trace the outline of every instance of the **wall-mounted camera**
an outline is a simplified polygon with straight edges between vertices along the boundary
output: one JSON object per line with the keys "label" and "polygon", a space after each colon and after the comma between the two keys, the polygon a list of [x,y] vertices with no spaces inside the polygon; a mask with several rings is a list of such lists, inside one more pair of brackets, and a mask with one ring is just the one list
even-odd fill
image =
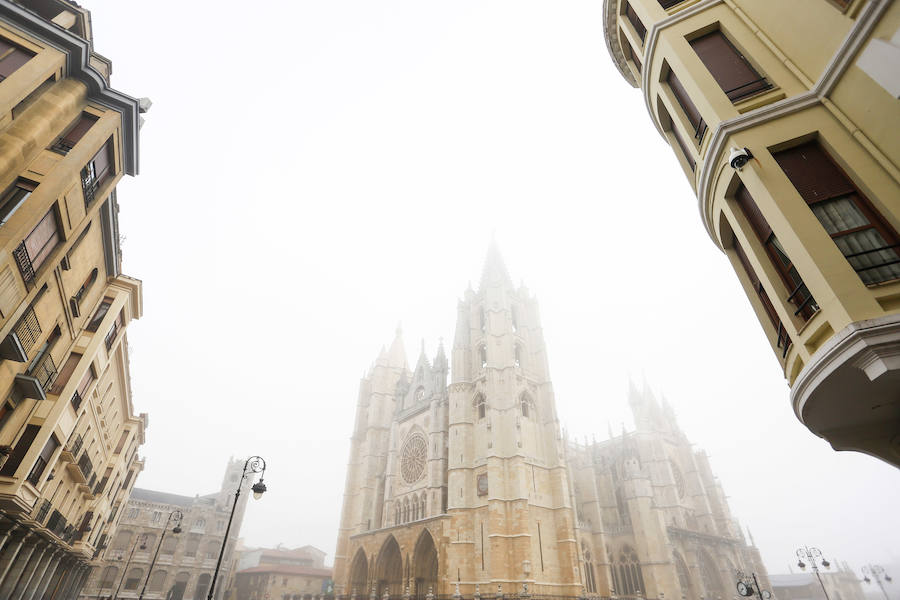
{"label": "wall-mounted camera", "polygon": [[752,153],[746,148],[738,149],[740,148],[731,148],[729,158],[729,163],[732,168],[738,171],[740,171],[753,157]]}

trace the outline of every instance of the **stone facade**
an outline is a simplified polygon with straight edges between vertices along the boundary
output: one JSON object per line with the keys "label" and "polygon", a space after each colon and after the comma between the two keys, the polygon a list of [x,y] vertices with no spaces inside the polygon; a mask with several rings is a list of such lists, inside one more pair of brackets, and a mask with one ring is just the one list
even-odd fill
{"label": "stone facade", "polygon": [[789,2],[762,2],[755,0],[604,0],[604,35],[614,63],[628,83],[638,88],[654,126],[671,148],[696,195],[700,217],[710,238],[730,261],[763,328],[789,387],[795,417],[836,449],[868,452],[900,468],[900,406],[895,401],[900,382],[900,138],[891,124],[900,123],[900,3],[889,0],[797,0]]}
{"label": "stone facade", "polygon": [[18,600],[76,598],[90,571],[90,561],[114,533],[116,520],[143,463],[137,455],[147,426],[146,415],[135,415],[132,404],[126,331],[131,321],[142,315],[142,284],[121,272],[116,186],[124,174],[136,175],[140,103],[109,86],[110,62],[93,51],[90,14],[74,3],[57,0],[0,2],[0,342],[0,598]]}
{"label": "stone facade", "polygon": [[772,592],[777,600],[827,600],[822,587],[823,583],[828,593],[828,600],[865,600],[866,596],[860,580],[845,563],[833,572],[824,571],[820,573],[822,581],[820,582],[813,573],[774,574],[770,576],[772,584]]}
{"label": "stone facade", "polygon": [[337,595],[426,598],[429,592],[439,596],[507,593],[572,597],[584,594],[698,599],[732,595],[735,568],[765,574],[757,551],[746,543],[704,454],[694,452],[667,406],[662,406],[647,392],[632,391],[630,399],[638,429],[605,442],[581,445],[569,442],[560,429],[536,300],[525,287],[514,287],[495,246],[491,246],[478,291],[468,289],[459,304],[456,333],[449,362],[441,345],[432,361],[422,351],[413,370],[409,370],[399,332],[389,350],[383,350],[360,386],[335,562],[335,584]]}
{"label": "stone facade", "polygon": [[[118,524],[118,531],[100,560],[95,562],[93,575],[84,588],[81,598],[138,598],[143,589],[145,600],[205,600],[220,551],[234,497],[244,464],[244,460],[233,460],[228,463],[220,490],[211,494],[193,497],[137,488],[133,490]],[[215,598],[222,600],[230,573],[234,551],[249,495],[249,479],[245,479],[229,534],[229,540],[216,581]],[[183,514],[180,534],[173,533],[174,522],[168,518],[176,510]]]}
{"label": "stone facade", "polygon": [[264,564],[240,571],[235,574],[235,590],[228,600],[323,600],[327,597],[332,597],[331,582],[332,570],[328,569],[290,564]]}

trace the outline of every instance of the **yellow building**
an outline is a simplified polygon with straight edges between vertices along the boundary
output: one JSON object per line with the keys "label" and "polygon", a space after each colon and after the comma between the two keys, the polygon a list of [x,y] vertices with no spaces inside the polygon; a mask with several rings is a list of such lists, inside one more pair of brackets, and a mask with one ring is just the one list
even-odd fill
{"label": "yellow building", "polygon": [[136,175],[139,102],[109,87],[110,62],[92,50],[89,14],[73,3],[51,0],[12,2],[0,1],[0,393],[0,599],[75,598],[90,570],[90,562],[113,532],[118,512],[143,465],[136,452],[144,439],[146,415],[136,416],[132,407],[125,329],[142,311],[141,282],[121,274],[115,186],[124,174]]}
{"label": "yellow building", "polygon": [[229,600],[322,600],[333,597],[331,586],[332,569],[287,564],[263,564],[239,571],[235,575],[235,583]]}
{"label": "yellow building", "polygon": [[900,235],[900,4],[879,0],[604,0],[604,33],[611,56],[626,81],[640,89],[654,125],[671,146],[697,196],[700,216],[711,238],[728,256],[766,333],[789,384],[794,413],[811,430],[839,450],[858,450],[900,467]]}

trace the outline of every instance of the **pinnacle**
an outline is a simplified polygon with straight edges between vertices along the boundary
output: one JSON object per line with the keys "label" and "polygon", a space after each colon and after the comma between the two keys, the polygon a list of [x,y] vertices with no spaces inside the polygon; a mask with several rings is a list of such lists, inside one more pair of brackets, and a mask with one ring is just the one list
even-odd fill
{"label": "pinnacle", "polygon": [[482,290],[488,286],[495,285],[502,285],[509,288],[513,288],[513,284],[505,264],[499,251],[496,241],[493,238],[489,246],[478,290]]}

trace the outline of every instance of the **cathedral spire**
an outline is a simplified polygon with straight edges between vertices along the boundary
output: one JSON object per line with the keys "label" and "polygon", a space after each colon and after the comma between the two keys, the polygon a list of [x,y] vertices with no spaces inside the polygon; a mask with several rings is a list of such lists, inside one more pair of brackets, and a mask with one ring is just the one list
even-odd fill
{"label": "cathedral spire", "polygon": [[394,340],[391,345],[388,354],[388,366],[397,368],[408,369],[406,353],[402,338],[402,329],[399,323],[398,324]]}
{"label": "cathedral spire", "polygon": [[514,288],[513,284],[507,269],[499,251],[496,241],[492,239],[488,249],[479,286],[480,291],[491,285],[502,285],[509,288]]}

